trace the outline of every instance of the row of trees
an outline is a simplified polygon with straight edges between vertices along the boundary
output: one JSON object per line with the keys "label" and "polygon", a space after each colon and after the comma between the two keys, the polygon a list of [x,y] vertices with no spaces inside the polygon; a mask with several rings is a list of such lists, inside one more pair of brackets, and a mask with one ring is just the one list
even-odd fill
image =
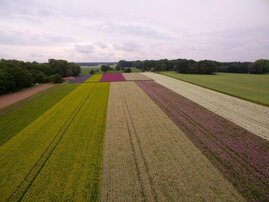
{"label": "row of trees", "polygon": [[62,77],[75,76],[79,75],[81,71],[80,66],[74,63],[70,63],[64,60],[60,60],[50,59],[48,63],[26,62],[14,60],[8,60],[0,59],[0,95],[8,92],[17,91],[23,88],[31,86],[36,83],[42,83],[51,82],[58,83],[62,82]]}
{"label": "row of trees", "polygon": [[128,67],[135,67],[144,71],[148,71],[152,70],[157,71],[168,71],[172,70],[176,71],[180,73],[191,74],[212,74],[215,72],[219,72],[242,73],[248,73],[261,74],[269,72],[269,60],[265,60],[263,59],[255,61],[254,63],[250,62],[220,62],[208,60],[197,61],[184,59],[180,59],[172,60],[163,59],[161,60],[148,60],[140,61],[142,60],[132,61],[128,61],[122,60],[118,62],[117,67],[121,68]]}

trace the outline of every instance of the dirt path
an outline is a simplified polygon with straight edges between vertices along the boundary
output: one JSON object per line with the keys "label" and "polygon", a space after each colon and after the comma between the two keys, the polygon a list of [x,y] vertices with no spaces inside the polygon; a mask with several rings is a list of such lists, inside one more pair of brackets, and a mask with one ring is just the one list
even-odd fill
{"label": "dirt path", "polygon": [[37,86],[36,86],[22,90],[18,92],[11,93],[4,95],[0,96],[0,109],[10,105],[24,99],[33,95],[37,93],[47,89],[53,86],[53,84],[42,84]]}
{"label": "dirt path", "polygon": [[269,107],[262,106],[257,104],[246,101],[230,96],[210,90],[169,77],[154,73],[142,73],[145,75],[153,79],[158,83],[175,92],[189,99],[227,119],[246,129],[255,134],[269,141]]}
{"label": "dirt path", "polygon": [[242,197],[236,190],[195,146],[191,142],[156,104],[133,82],[119,82],[115,83],[111,83],[110,94],[106,127],[105,146],[101,192],[101,201],[244,201]]}

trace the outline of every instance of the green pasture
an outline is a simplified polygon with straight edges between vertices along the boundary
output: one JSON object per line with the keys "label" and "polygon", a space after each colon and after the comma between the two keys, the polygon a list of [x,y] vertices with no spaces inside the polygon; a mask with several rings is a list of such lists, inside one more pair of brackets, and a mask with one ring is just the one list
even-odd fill
{"label": "green pasture", "polygon": [[269,106],[269,74],[260,75],[250,74],[244,74],[222,73],[217,73],[214,75],[203,75],[185,74],[181,74],[176,72],[170,71],[165,72],[158,72],[161,74],[181,80],[210,89],[250,101],[264,105]]}

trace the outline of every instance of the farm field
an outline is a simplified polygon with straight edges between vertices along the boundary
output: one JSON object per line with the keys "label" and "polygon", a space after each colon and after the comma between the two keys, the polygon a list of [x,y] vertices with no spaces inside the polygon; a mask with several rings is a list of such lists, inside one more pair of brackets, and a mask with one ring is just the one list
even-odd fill
{"label": "farm field", "polygon": [[192,201],[267,201],[269,197],[269,138],[267,134],[269,118],[268,107],[249,102],[156,73],[119,73],[95,74],[82,80],[77,84],[70,83],[56,86],[4,109],[0,110],[0,201]]}
{"label": "farm field", "polygon": [[118,83],[111,83],[108,112],[103,170],[101,193],[101,201],[117,201],[121,200],[140,201],[170,201],[181,200],[195,201],[200,200],[211,201],[216,200],[243,201],[242,197],[236,190],[220,173],[176,126],[153,102],[134,82],[120,82]]}
{"label": "farm field", "polygon": [[0,109],[4,108],[12,104],[24,99],[33,95],[37,93],[45,90],[53,86],[52,84],[40,84],[42,85],[35,86],[28,88],[22,90],[22,91],[10,93],[5,95],[1,95],[0,98]]}
{"label": "farm field", "polygon": [[123,73],[123,75],[125,79],[125,80],[129,81],[144,80],[152,80],[152,79],[142,74],[138,73]]}
{"label": "farm field", "polygon": [[9,106],[5,108],[0,110],[0,146],[11,138],[33,121],[45,112],[60,100],[77,87],[77,85],[61,84],[63,85],[57,85],[44,91],[34,95],[26,99]]}
{"label": "farm field", "polygon": [[99,70],[100,72],[100,66],[81,66],[81,74],[82,76],[87,75],[88,75],[91,70]]}
{"label": "farm field", "polygon": [[[0,160],[1,164],[0,171],[0,198],[3,200],[21,200],[25,199],[31,201],[42,194],[42,200],[45,199],[69,198],[77,197],[77,199],[96,199],[98,196],[98,176],[100,173],[100,167],[102,152],[102,131],[104,131],[104,124],[106,113],[106,107],[109,87],[109,83],[99,84],[84,84],[80,86],[21,131],[9,141],[0,147]],[[44,172],[46,177],[46,193],[42,184],[35,183],[42,177]],[[55,167],[59,166],[57,169],[62,175],[46,175],[47,172],[51,171],[55,174]],[[36,189],[40,191],[39,194],[31,195],[31,189]],[[78,130],[77,124],[83,124],[87,129]],[[87,151],[89,151],[91,143],[95,146],[90,156]],[[80,145],[71,145],[75,141],[79,141]],[[69,154],[65,159],[61,152]],[[83,155],[86,159],[85,165],[89,165],[84,168],[84,160]],[[61,164],[58,164],[59,157],[61,157]],[[84,173],[83,177],[79,177],[80,173]],[[62,191],[65,187],[69,192]],[[71,163],[75,161],[79,161],[82,163]],[[88,124],[90,120],[95,124]],[[85,195],[85,189],[87,186],[87,194]],[[58,191],[55,186],[60,186]],[[73,139],[75,134],[77,140]],[[81,110],[92,113],[85,113]],[[79,146],[79,153],[76,152]],[[75,171],[79,171],[76,176]],[[70,174],[69,178],[65,174]],[[67,173],[64,170],[69,169]],[[71,187],[67,187],[71,184]]]}
{"label": "farm field", "polygon": [[91,77],[84,81],[84,83],[90,83],[99,82],[101,80],[102,76],[102,74],[95,74],[91,76]]}
{"label": "farm field", "polygon": [[159,72],[162,74],[168,76],[188,82],[207,88],[214,90],[250,101],[269,106],[269,74],[262,75],[248,74],[244,74],[222,73],[218,73],[215,75],[193,75],[181,74],[174,72],[170,71],[168,72]]}
{"label": "farm field", "polygon": [[147,81],[147,82],[141,81],[137,83],[147,94],[170,118],[208,158],[222,173],[227,179],[232,182],[249,201],[263,201],[269,198],[269,193],[268,189],[269,185],[269,174],[268,170],[269,164],[269,142],[227,120],[174,92],[154,82]]}
{"label": "farm field", "polygon": [[177,93],[183,96],[225,118],[231,121],[257,135],[262,137],[267,140],[269,140],[269,108],[267,107],[256,104],[223,94],[194,85],[175,79],[163,75],[152,73],[145,73],[143,74],[151,78],[156,82]]}

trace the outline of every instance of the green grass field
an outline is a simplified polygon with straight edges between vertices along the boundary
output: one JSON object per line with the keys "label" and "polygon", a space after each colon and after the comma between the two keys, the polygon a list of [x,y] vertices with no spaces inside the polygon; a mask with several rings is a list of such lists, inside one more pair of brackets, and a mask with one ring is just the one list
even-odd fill
{"label": "green grass field", "polygon": [[57,85],[49,89],[34,95],[26,99],[0,110],[0,146],[6,142],[20,131],[50,108],[74,89],[79,85],[61,84],[63,85]]}
{"label": "green grass field", "polygon": [[[28,201],[53,200],[62,199],[74,201],[77,200],[82,200],[97,201],[99,194],[99,179],[101,172],[101,167],[103,151],[103,144],[109,87],[109,83],[92,83],[90,84],[82,84],[38,118],[21,131],[9,141],[0,147],[0,198],[5,201],[17,201],[24,200]],[[46,186],[46,191],[43,190]]]}
{"label": "green grass field", "polygon": [[99,72],[96,72],[96,74],[101,73],[100,66],[81,66],[81,75],[88,75],[91,70],[99,70]]}
{"label": "green grass field", "polygon": [[167,72],[158,72],[161,74],[194,84],[207,88],[237,97],[257,103],[264,105],[269,106],[269,74],[264,75],[244,74],[220,73],[215,74],[217,75],[202,75],[182,74],[171,71]]}

